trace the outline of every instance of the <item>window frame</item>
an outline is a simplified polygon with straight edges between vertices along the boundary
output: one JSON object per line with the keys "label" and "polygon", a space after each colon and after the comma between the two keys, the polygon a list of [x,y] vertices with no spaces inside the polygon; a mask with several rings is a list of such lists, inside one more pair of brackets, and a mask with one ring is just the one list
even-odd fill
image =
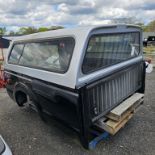
{"label": "window frame", "polygon": [[[88,37],[86,44],[87,44],[85,49],[84,50],[84,56],[82,62],[81,68],[82,74],[87,75],[100,70],[103,69],[107,68],[108,67],[113,66],[117,64],[122,63],[129,60],[133,59],[139,56],[141,52],[141,41],[140,43],[141,39],[141,35],[139,34],[142,34],[138,31],[131,31],[129,32],[119,32],[109,33],[105,33],[93,34]],[[91,38],[95,36],[103,36],[117,34],[115,35],[120,34],[129,34],[132,33],[138,33],[139,35],[138,40],[140,48],[139,46],[139,52],[137,56],[131,57],[125,60],[123,60],[119,62],[110,64],[111,65],[102,66],[98,68],[94,68],[93,70],[89,71],[87,71],[85,72],[83,67],[84,61],[86,57],[87,49],[88,49]]]}
{"label": "window frame", "polygon": [[[24,50],[25,44],[20,42],[18,43],[14,43],[11,48],[9,54],[7,58],[8,64],[18,65],[16,64],[18,64],[21,57],[23,53],[23,48]],[[11,55],[14,47],[15,46],[17,45],[23,45],[23,46],[20,57],[19,58],[17,63],[9,62],[10,58]]]}
{"label": "window frame", "polygon": [[[74,37],[72,36],[67,36],[65,37],[55,38],[39,39],[28,41],[15,42],[11,48],[11,49],[8,56],[8,64],[19,65],[17,66],[32,68],[32,69],[36,69],[43,70],[55,73],[59,73],[63,74],[67,72],[70,66],[70,65],[74,51],[76,43],[76,41]],[[73,43],[73,48],[70,58],[68,62],[68,65],[65,71],[58,70],[54,69],[50,69],[41,67],[37,67],[37,66],[34,67],[30,65],[25,65],[19,64],[21,58],[24,52],[25,45],[31,43],[39,43],[49,41],[54,41],[52,40],[57,41],[64,39],[65,39],[68,38],[72,39]],[[22,44],[24,45],[22,50],[21,55],[18,61],[18,63],[10,63],[9,60],[13,49],[15,45],[19,45],[17,44]]]}

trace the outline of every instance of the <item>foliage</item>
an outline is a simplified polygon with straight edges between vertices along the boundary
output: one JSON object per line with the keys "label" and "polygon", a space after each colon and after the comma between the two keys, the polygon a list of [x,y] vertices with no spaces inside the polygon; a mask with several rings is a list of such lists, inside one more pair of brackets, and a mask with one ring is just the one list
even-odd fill
{"label": "foliage", "polygon": [[145,26],[144,31],[147,32],[155,32],[155,20],[154,20],[149,23],[147,23],[149,24]]}
{"label": "foliage", "polygon": [[17,33],[20,34],[25,34],[23,35],[35,33],[37,32],[37,29],[34,27],[21,27]]}
{"label": "foliage", "polygon": [[6,32],[6,27],[0,27],[0,35],[4,35]]}
{"label": "foliage", "polygon": [[155,46],[146,46],[148,47],[143,47],[143,51],[146,53],[151,53],[155,51]]}
{"label": "foliage", "polygon": [[61,29],[64,27],[60,26],[54,26],[50,27],[49,28],[47,27],[41,27],[37,28],[33,27],[21,27],[17,33],[16,31],[16,34],[23,35],[35,33],[39,32],[43,32],[51,30]]}
{"label": "foliage", "polygon": [[31,26],[27,27],[21,27],[17,32],[10,30],[12,31],[8,32],[7,31],[6,27],[0,27],[0,35],[7,35],[5,34],[13,36],[16,35],[25,35],[39,32],[43,32],[53,30],[59,29],[63,29],[65,27],[61,26],[57,26],[45,27],[40,27],[38,28]]}
{"label": "foliage", "polygon": [[121,18],[113,19],[111,23],[118,24],[118,23],[133,24],[138,25],[142,28],[144,32],[155,32],[155,20],[154,20],[149,23],[145,25],[144,23],[138,22],[137,23],[137,19],[133,17],[129,17],[131,18]]}
{"label": "foliage", "polygon": [[[50,31],[51,30],[62,29],[65,27],[61,26],[57,26],[45,27],[41,27],[37,28],[33,26],[28,26],[30,27],[21,27],[17,32],[13,31],[7,32],[7,31],[6,27],[0,27],[0,35],[5,35],[7,34],[12,36],[15,35],[24,35],[40,32]],[[124,23],[129,24],[133,24],[138,25],[142,28],[144,32],[155,32],[155,20],[154,20],[149,23],[145,25],[144,23],[138,22],[136,18],[132,17],[128,18],[120,18],[114,19],[110,22],[113,24]]]}

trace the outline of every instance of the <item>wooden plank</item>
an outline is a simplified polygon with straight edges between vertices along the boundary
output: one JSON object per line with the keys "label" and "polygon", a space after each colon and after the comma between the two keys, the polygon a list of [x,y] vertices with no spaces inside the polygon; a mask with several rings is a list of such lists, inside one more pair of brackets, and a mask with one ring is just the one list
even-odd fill
{"label": "wooden plank", "polygon": [[113,135],[117,133],[122,127],[124,127],[125,124],[133,117],[133,113],[130,114],[130,115],[125,118],[125,119],[121,121],[122,122],[117,125],[116,124],[116,128],[113,128],[113,132],[111,134]]}
{"label": "wooden plank", "polygon": [[107,121],[107,118],[105,117],[103,117],[98,120],[98,124],[102,125],[102,123]]}
{"label": "wooden plank", "polygon": [[134,113],[134,112],[129,111],[125,114],[124,114],[123,118],[119,121],[118,122],[110,119],[106,122],[107,125],[114,129],[118,127],[128,116]]}
{"label": "wooden plank", "polygon": [[106,122],[102,122],[102,123],[101,125],[101,121],[99,125],[98,122],[95,124],[97,128],[101,130],[102,132],[104,130],[113,135],[117,133],[122,127],[124,127],[125,124],[132,118],[133,114],[133,113],[130,112],[125,118],[118,122],[111,120],[110,119]]}
{"label": "wooden plank", "polygon": [[144,96],[144,94],[136,93],[130,97],[123,102],[118,106],[111,111],[111,113],[115,114],[116,115],[121,115],[123,113],[135,103],[139,100]]}
{"label": "wooden plank", "polygon": [[118,121],[120,120],[123,115],[127,110],[132,109],[133,106],[135,109],[136,105],[138,106],[143,100],[144,94],[136,93],[124,101],[118,106],[109,112],[106,116],[107,117],[113,120]]}
{"label": "wooden plank", "polygon": [[120,115],[130,107],[136,102],[142,98],[143,96],[144,98],[144,94],[136,93],[130,97],[123,102],[118,106],[111,111],[111,113],[115,114],[116,115]]}
{"label": "wooden plank", "polygon": [[105,116],[110,119],[115,121],[119,121],[123,119],[126,115],[127,114],[131,112],[137,111],[136,110],[141,104],[144,99],[143,98],[141,99],[132,106],[125,112],[120,116],[117,116],[110,113]]}
{"label": "wooden plank", "polygon": [[107,122],[102,122],[102,125],[100,121],[100,123],[97,122],[94,124],[97,129],[101,131],[101,132],[106,131],[111,134],[112,133],[113,133],[112,127],[111,129],[109,126],[105,123]]}
{"label": "wooden plank", "polygon": [[138,101],[140,102],[138,102],[131,107],[131,109],[134,109],[136,111],[141,104],[143,103],[144,99],[145,98],[142,98]]}

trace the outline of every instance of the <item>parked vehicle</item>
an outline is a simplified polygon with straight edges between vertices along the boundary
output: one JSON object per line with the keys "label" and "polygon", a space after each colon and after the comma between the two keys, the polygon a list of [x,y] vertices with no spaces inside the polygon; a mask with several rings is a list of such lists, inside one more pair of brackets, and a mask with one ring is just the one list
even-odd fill
{"label": "parked vehicle", "polygon": [[12,153],[10,149],[0,134],[0,155],[12,155]]}
{"label": "parked vehicle", "polygon": [[143,45],[144,47],[151,46],[155,46],[155,36],[149,36],[148,38],[143,41]]}
{"label": "parked vehicle", "polygon": [[111,110],[136,92],[144,93],[145,85],[145,65],[142,54],[142,32],[139,27],[132,25],[111,25],[107,26],[93,26],[77,28],[56,30],[28,35],[19,37],[13,40],[10,46],[7,59],[5,65],[5,74],[8,82],[6,88],[9,95],[19,106],[23,106],[28,100],[32,100],[42,118],[43,118],[42,112],[54,115],[54,116],[63,121],[74,129],[79,133],[81,142],[85,148],[88,148],[92,137],[91,133],[96,131],[94,127],[95,122],[102,118]]}
{"label": "parked vehicle", "polygon": [[149,45],[155,46],[155,36],[149,36],[147,40],[147,46],[151,46]]}

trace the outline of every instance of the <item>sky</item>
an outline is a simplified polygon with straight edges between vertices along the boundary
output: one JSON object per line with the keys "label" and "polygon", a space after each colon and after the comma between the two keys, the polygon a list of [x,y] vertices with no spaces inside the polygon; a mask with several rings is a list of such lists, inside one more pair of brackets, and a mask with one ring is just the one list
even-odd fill
{"label": "sky", "polygon": [[60,25],[66,27],[71,27],[87,25],[107,24],[111,23],[115,19],[132,18],[138,22],[142,22],[146,24],[151,21],[155,19],[155,0],[0,0],[0,26],[3,26],[10,30],[18,30],[19,27],[33,26],[38,27],[45,26]]}

